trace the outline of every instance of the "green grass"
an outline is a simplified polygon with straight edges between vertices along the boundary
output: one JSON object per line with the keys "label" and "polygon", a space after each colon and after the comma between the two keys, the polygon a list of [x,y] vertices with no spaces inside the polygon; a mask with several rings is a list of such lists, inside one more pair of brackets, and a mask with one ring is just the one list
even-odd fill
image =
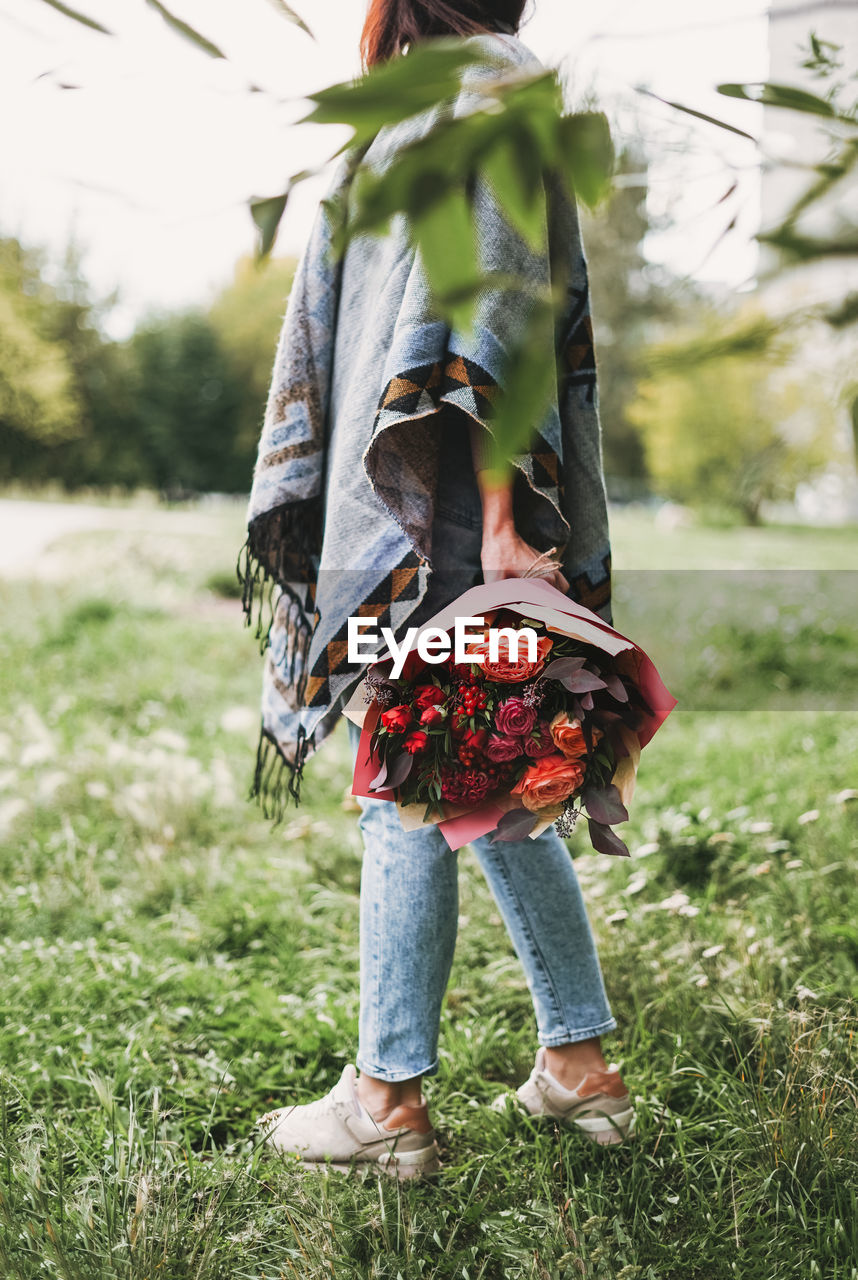
{"label": "green grass", "polygon": [[[638,1134],[627,1148],[597,1149],[576,1133],[492,1112],[483,1104],[529,1072],[537,1040],[525,979],[472,853],[461,853],[460,935],[442,1023],[440,1073],[426,1081],[445,1168],[436,1183],[400,1188],[370,1170],[345,1177],[307,1172],[254,1146],[252,1123],[265,1109],[325,1092],[357,1049],[357,919],[361,853],[355,814],[342,803],[351,770],[341,729],[308,766],[304,803],[273,831],[246,797],[255,746],[260,660],[234,600],[220,598],[241,536],[233,509],[202,527],[193,513],[153,513],[151,527],[112,537],[75,533],[48,556],[46,580],[0,585],[0,1277],[75,1280],[273,1280],[282,1276],[425,1280],[626,1280],[855,1279],[858,1241],[855,1199],[858,1114],[854,1076],[858,947],[856,882],[858,714],[809,707],[828,665],[779,690],[784,705],[750,710],[678,706],[644,754],[626,837],[631,861],[594,855],[582,831],[569,845],[587,897],[618,1032],[603,1041],[637,1098]],[[774,627],[759,624],[734,686],[749,691],[771,664],[795,658]],[[777,536],[810,569],[829,563],[835,535],[795,531]],[[669,666],[670,634],[617,611],[617,627],[639,637],[660,667]],[[646,529],[616,523],[616,562],[629,567]],[[731,678],[718,616],[711,620],[712,670]],[[747,532],[743,565],[756,568],[753,533]],[[704,532],[712,555],[731,530]]]}

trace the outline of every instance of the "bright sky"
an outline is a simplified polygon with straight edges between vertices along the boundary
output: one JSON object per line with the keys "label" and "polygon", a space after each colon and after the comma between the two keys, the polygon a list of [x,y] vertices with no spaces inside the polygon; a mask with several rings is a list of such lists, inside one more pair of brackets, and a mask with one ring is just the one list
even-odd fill
{"label": "bright sky", "polygon": [[[109,330],[122,338],[145,308],[203,302],[231,276],[236,257],[253,249],[254,233],[246,202],[250,196],[277,194],[290,173],[320,164],[344,138],[336,129],[293,125],[308,106],[301,95],[356,74],[364,0],[293,0],[317,38],[313,40],[282,18],[275,0],[168,0],[168,7],[223,48],[230,61],[212,60],[173,33],[145,0],[70,0],[113,31],[113,38],[87,30],[39,0],[0,0],[0,233],[61,251],[73,227],[85,251],[85,272],[100,294],[120,285],[121,304],[113,312]],[[536,0],[535,13],[520,35],[545,63],[562,66],[577,96],[593,90],[615,124],[615,139],[642,134],[652,155],[650,207],[654,215],[671,213],[674,229],[650,238],[648,254],[677,272],[740,287],[751,279],[757,259],[751,238],[760,221],[756,148],[738,137],[691,119],[634,90],[638,85],[759,134],[762,109],[716,94],[718,82],[762,80],[768,72],[764,0],[650,0],[646,6],[627,0],[585,6],[580,0]],[[276,253],[299,252],[327,178],[322,175],[297,191],[281,227]],[[740,177],[737,193],[718,206],[734,176]],[[737,228],[716,244],[734,213]],[[248,92],[251,81],[265,92]]]}

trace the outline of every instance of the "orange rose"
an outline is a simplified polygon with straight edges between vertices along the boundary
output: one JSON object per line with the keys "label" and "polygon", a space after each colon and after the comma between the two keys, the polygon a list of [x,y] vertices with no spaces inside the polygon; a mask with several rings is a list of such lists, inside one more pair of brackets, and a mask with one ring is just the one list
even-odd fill
{"label": "orange rose", "polygon": [[571,759],[576,759],[586,754],[586,744],[580,720],[576,717],[570,718],[566,712],[558,712],[550,722],[551,735],[555,745],[565,756]]}
{"label": "orange rose", "polygon": [[512,794],[521,796],[524,807],[535,813],[556,806],[569,797],[583,783],[584,773],[583,764],[557,752],[534,761],[512,790]]}
{"label": "orange rose", "polygon": [[[586,743],[580,721],[577,717],[570,718],[565,712],[560,712],[555,715],[550,723],[552,738],[557,748],[566,756],[571,759],[578,759],[586,755]],[[602,730],[596,726],[592,726],[592,742],[594,747],[603,735]]]}
{"label": "orange rose", "polygon": [[480,661],[485,679],[503,683],[516,683],[530,679],[541,671],[553,643],[549,636],[541,636],[537,638],[537,659],[532,662],[527,659],[528,645],[522,641],[518,644],[518,658],[513,662],[510,657],[510,639],[501,635],[498,640],[498,660],[495,664],[489,661],[488,631],[486,631],[485,640],[469,645],[469,652],[473,661]]}

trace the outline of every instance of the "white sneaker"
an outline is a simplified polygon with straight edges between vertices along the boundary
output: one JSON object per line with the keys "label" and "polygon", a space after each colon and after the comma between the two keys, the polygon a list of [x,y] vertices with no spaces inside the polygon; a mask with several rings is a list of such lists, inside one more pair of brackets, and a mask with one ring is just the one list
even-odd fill
{"label": "white sneaker", "polygon": [[574,1124],[591,1139],[601,1144],[618,1144],[634,1132],[634,1109],[616,1064],[611,1064],[606,1071],[591,1072],[572,1090],[565,1088],[547,1071],[545,1048],[540,1046],[530,1077],[514,1092],[501,1093],[491,1104],[493,1110],[502,1112],[511,1106],[521,1105],[531,1116],[550,1116],[569,1125]]}
{"label": "white sneaker", "polygon": [[324,1096],[307,1104],[280,1108],[262,1115],[255,1124],[263,1133],[264,1141],[280,1153],[294,1155],[305,1167],[318,1167],[330,1160],[332,1168],[347,1173],[353,1163],[376,1162],[387,1172],[400,1178],[414,1178],[438,1171],[441,1167],[434,1129],[428,1115],[428,1107],[423,1096],[419,1105],[400,1104],[381,1122],[375,1120],[363,1106],[357,1094],[355,1065],[347,1063],[336,1085]]}

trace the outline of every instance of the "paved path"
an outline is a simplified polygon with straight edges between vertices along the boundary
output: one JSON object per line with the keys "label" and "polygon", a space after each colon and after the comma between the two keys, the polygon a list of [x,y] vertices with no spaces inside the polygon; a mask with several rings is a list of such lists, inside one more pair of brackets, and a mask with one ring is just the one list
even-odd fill
{"label": "paved path", "polygon": [[0,576],[17,577],[31,571],[41,555],[59,538],[69,533],[116,526],[126,512],[121,508],[110,508],[80,503],[72,503],[0,499]]}

